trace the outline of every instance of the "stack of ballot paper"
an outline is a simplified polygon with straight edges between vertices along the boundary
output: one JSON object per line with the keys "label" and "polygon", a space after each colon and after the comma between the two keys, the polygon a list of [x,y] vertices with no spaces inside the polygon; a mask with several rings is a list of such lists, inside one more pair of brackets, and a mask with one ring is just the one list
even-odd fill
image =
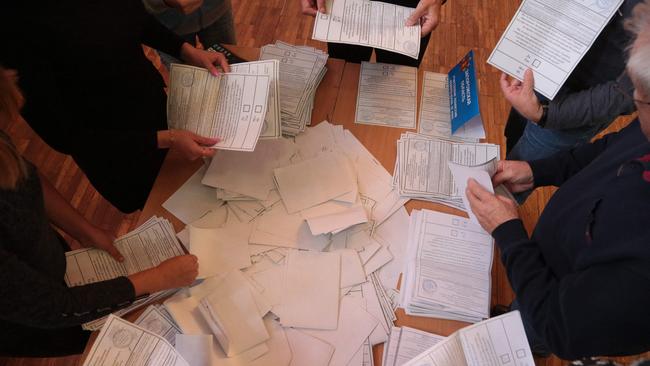
{"label": "stack of ballot paper", "polygon": [[401,366],[444,339],[446,337],[403,326],[405,327],[392,327],[390,335],[388,340],[383,347],[382,366]]}
{"label": "stack of ballot paper", "polygon": [[275,60],[279,61],[279,93],[282,130],[282,134],[294,136],[304,131],[305,127],[311,123],[311,115],[314,105],[315,93],[327,70],[325,66],[328,58],[327,54],[320,50],[306,46],[296,46],[278,41],[274,44],[265,45],[261,48],[260,61]]}
{"label": "stack of ballot paper", "polygon": [[[87,248],[66,252],[66,267],[65,282],[70,287],[79,286],[129,275],[152,268],[167,259],[185,254],[175,235],[174,230],[170,222],[163,218],[153,217],[138,228],[116,240],[114,245],[124,257],[124,262],[118,262],[105,251],[93,248]],[[137,301],[127,307],[115,313],[121,315],[167,296],[174,290],[155,293]],[[84,324],[83,328],[89,330],[98,330],[107,318],[105,317]]]}
{"label": "stack of ballot paper", "polygon": [[509,365],[534,366],[535,364],[519,311],[513,311],[497,317],[492,318],[459,330],[407,362],[403,366],[423,366],[458,365],[462,366]]}
{"label": "stack of ballot paper", "polygon": [[[202,136],[221,139],[212,148],[230,150],[253,151],[263,130],[267,131],[278,126],[269,126],[270,122],[277,125],[277,119],[271,120],[266,118],[271,87],[277,88],[277,64],[271,63],[249,65],[236,68],[243,73],[230,73],[213,76],[206,69],[180,64],[172,64],[170,70],[170,87],[167,105],[168,124],[171,128],[188,130]],[[279,134],[275,131],[268,137],[275,137]],[[278,97],[274,90],[273,96]]]}
{"label": "stack of ballot paper", "polygon": [[489,309],[491,289],[491,269],[493,258],[493,238],[479,226],[462,217],[426,210],[417,211],[413,210],[411,218],[407,247],[407,256],[400,302],[407,314],[421,316],[476,322],[489,317]]}
{"label": "stack of ballot paper", "polygon": [[[487,166],[499,160],[500,154],[499,145],[484,143],[473,143],[427,136],[413,133],[404,133],[397,143],[397,158],[394,175],[394,183],[401,197],[423,200],[439,203],[460,209],[466,209],[463,200],[464,190],[459,189],[459,184],[454,180],[449,166],[449,162],[464,166]],[[461,183],[466,185],[466,181]]]}

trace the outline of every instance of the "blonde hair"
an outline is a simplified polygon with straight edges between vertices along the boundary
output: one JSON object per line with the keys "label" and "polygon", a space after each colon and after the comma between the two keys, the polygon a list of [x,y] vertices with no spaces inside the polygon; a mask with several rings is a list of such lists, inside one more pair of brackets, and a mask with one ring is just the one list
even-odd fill
{"label": "blonde hair", "polygon": [[629,47],[629,58],[627,64],[627,70],[635,85],[646,97],[650,97],[650,2],[647,0],[640,3],[634,7],[631,17],[625,21],[625,29],[632,33],[634,40],[633,44]]}
{"label": "blonde hair", "polygon": [[[25,162],[9,139],[0,136],[0,189],[9,190],[15,190],[21,181],[27,177],[28,171]],[[0,125],[6,125],[18,117],[21,100],[21,96],[15,84],[5,69],[0,66]]]}

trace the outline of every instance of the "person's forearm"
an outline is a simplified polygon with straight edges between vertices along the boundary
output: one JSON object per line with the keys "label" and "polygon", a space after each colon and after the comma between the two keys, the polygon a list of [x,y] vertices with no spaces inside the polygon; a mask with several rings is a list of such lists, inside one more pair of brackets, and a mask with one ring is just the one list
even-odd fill
{"label": "person's forearm", "polygon": [[156,272],[156,267],[151,269],[147,270],[130,275],[128,278],[131,282],[134,288],[136,297],[141,295],[154,293],[162,290],[163,288],[159,280],[160,276],[158,276]]}
{"label": "person's forearm", "polygon": [[61,195],[45,176],[39,173],[44,198],[45,208],[48,217],[53,224],[74,238],[80,240],[84,240],[90,237],[92,232],[95,228],[92,224],[76,211]]}

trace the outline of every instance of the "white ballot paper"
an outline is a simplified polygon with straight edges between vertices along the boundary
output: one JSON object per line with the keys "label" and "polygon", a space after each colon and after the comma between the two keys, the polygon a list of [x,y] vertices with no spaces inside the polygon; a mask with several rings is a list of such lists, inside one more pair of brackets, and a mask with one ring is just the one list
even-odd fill
{"label": "white ballot paper", "polygon": [[503,315],[489,319],[474,325],[461,329],[408,362],[403,366],[473,366],[496,365],[531,366],[535,365],[530,348],[528,343],[519,311],[513,311]]}
{"label": "white ballot paper", "polygon": [[65,278],[66,284],[70,287],[108,280],[122,276],[127,276],[156,266],[166,259],[185,254],[175,236],[173,228],[167,220],[156,218],[152,218],[135,230],[117,239],[113,244],[124,257],[124,262],[118,262],[105,251],[92,248],[87,248],[66,252],[66,271]]}
{"label": "white ballot paper", "polygon": [[270,338],[262,320],[258,307],[248,286],[239,286],[239,281],[231,280],[227,276],[211,293],[200,301],[199,310],[228,357],[232,357],[261,344]]}
{"label": "white ballot paper", "polygon": [[534,71],[535,83],[535,90],[552,100],[589,49],[620,6],[624,0],[524,0],[489,58],[488,63],[522,81],[524,73],[529,67]]}
{"label": "white ballot paper", "polygon": [[166,315],[161,309],[160,305],[151,305],[136,319],[135,324],[149,331],[164,337],[171,345],[175,346],[176,335],[182,333],[180,329],[169,315]]}
{"label": "white ballot paper", "polygon": [[361,124],[381,125],[391,127],[411,129],[416,128],[417,110],[417,68],[407,66],[379,63],[362,62],[358,88],[355,122]]}
{"label": "white ballot paper", "polygon": [[495,158],[485,163],[474,166],[468,166],[457,164],[452,162],[448,162],[448,165],[453,177],[456,186],[458,187],[458,191],[462,196],[463,203],[471,221],[479,226],[480,224],[470,207],[469,201],[467,197],[466,190],[468,179],[472,178],[484,188],[491,193],[494,193],[494,188],[492,184],[491,177],[495,174],[497,167],[497,162]]}
{"label": "white ballot paper", "polygon": [[262,75],[267,75],[270,79],[270,83],[267,109],[263,127],[260,135],[260,139],[278,138],[282,136],[280,115],[279,80],[279,61],[275,60],[265,60],[259,61],[239,63],[230,65],[231,73]]}
{"label": "white ballot paper", "polygon": [[110,315],[100,332],[91,349],[83,365],[88,366],[120,365],[141,366],[155,365],[162,366],[190,366],[180,355],[169,342],[159,335],[137,326],[116,316]]}
{"label": "white ballot paper", "polygon": [[331,0],[326,3],[327,14],[319,13],[317,14],[312,35],[313,39],[325,42],[353,44],[381,49],[405,55],[417,59],[420,52],[421,26],[418,24],[414,26],[405,26],[406,21],[415,9],[377,1],[361,0]]}
{"label": "white ballot paper", "polygon": [[282,326],[291,327],[332,330],[337,328],[339,313],[339,295],[341,264],[341,258],[339,253],[330,253],[301,251],[291,250],[287,256],[286,261],[286,268],[284,276],[284,297],[281,304],[272,310],[279,316]]}
{"label": "white ballot paper", "polygon": [[407,327],[392,327],[388,343],[384,345],[383,366],[401,366],[444,339],[446,337]]}
{"label": "white ballot paper", "polygon": [[420,210],[412,213],[408,239],[407,262],[403,279],[403,291],[401,291],[401,303],[407,314],[421,316],[476,322],[489,316],[491,269],[493,257],[493,238],[480,227],[461,217],[428,210]]}
{"label": "white ballot paper", "polygon": [[207,166],[203,165],[173,194],[162,204],[163,207],[184,223],[188,224],[202,217],[209,211],[214,210],[222,206],[224,202],[218,199],[213,188],[203,185],[201,181],[207,170]]}
{"label": "white ballot paper", "polygon": [[172,64],[170,70],[170,88],[167,105],[168,124],[172,128],[188,130],[202,136],[217,137],[221,140],[211,148],[219,149],[247,151],[253,151],[263,129],[267,108],[271,78],[266,75],[242,74],[223,74],[215,77],[205,69],[179,64]]}
{"label": "white ballot paper", "polygon": [[479,142],[480,138],[485,138],[485,131],[481,121],[469,122],[461,126],[452,136],[448,75],[444,74],[425,71],[423,75],[423,80],[418,130],[419,134],[450,139],[457,139],[461,141],[472,142]]}
{"label": "white ballot paper", "polygon": [[201,279],[228,272],[232,270],[241,269],[251,266],[250,253],[248,246],[248,239],[252,226],[245,224],[232,224],[225,227],[219,228],[199,228],[189,225],[190,237],[190,253],[196,255],[198,259],[199,271],[197,278]]}

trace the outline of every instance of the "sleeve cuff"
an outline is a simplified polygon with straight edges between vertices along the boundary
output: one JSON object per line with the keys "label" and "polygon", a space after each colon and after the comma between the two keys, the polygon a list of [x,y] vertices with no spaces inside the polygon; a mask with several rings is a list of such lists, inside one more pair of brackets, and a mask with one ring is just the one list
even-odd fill
{"label": "sleeve cuff", "polygon": [[530,166],[533,174],[534,184],[535,187],[539,187],[551,185],[555,177],[555,173],[557,168],[557,163],[555,159],[549,158],[545,158],[543,159],[528,161],[528,163]]}
{"label": "sleeve cuff", "polygon": [[528,235],[522,221],[519,219],[512,219],[498,226],[492,233],[492,235],[496,243],[503,252],[508,248],[521,242],[529,240]]}

